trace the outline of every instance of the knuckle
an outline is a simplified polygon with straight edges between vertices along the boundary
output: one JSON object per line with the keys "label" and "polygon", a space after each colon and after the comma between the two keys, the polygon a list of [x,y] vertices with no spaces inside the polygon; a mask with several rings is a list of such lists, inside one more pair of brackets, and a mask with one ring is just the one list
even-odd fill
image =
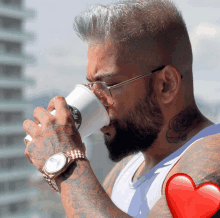
{"label": "knuckle", "polygon": [[72,122],[72,118],[71,114],[67,112],[68,113],[64,113],[63,115],[63,119],[64,118],[66,122]]}
{"label": "knuckle", "polygon": [[39,107],[35,108],[35,109],[33,113],[33,115],[36,115],[41,108],[42,107]]}
{"label": "knuckle", "polygon": [[57,96],[53,99],[58,100],[63,100],[65,98],[62,96]]}
{"label": "knuckle", "polygon": [[45,118],[45,122],[46,124],[53,123],[55,120],[55,118],[51,116],[49,116]]}
{"label": "knuckle", "polygon": [[23,128],[31,122],[31,120],[27,119],[29,120],[25,120],[23,123]]}
{"label": "knuckle", "polygon": [[23,123],[23,126],[25,126],[28,121],[29,120],[25,120]]}

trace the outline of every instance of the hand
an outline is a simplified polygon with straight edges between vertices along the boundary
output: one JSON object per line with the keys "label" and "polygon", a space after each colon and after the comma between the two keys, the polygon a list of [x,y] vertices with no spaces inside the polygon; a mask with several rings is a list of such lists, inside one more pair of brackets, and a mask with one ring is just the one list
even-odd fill
{"label": "hand", "polygon": [[[48,158],[53,155],[60,152],[66,152],[72,150],[76,148],[81,150],[81,151],[85,152],[85,146],[82,142],[81,136],[75,126],[75,123],[65,100],[62,96],[57,96],[49,102],[47,110],[43,108],[39,107],[35,109],[33,115],[35,119],[35,122],[31,120],[25,120],[23,124],[23,130],[27,133],[32,137],[32,141],[25,140],[26,147],[25,154],[28,160],[35,165],[37,169],[41,172],[44,165]],[[49,113],[55,109],[56,111],[55,117]],[[41,123],[41,127],[37,125]]]}

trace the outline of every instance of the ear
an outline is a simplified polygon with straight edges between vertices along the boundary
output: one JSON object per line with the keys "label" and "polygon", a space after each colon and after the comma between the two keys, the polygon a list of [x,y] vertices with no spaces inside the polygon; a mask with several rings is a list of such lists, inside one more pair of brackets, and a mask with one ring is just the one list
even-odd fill
{"label": "ear", "polygon": [[158,99],[159,98],[162,103],[166,104],[170,103],[174,99],[178,92],[180,88],[181,84],[181,76],[179,72],[175,67],[171,65],[167,65],[164,69],[154,75],[156,75],[155,86]]}

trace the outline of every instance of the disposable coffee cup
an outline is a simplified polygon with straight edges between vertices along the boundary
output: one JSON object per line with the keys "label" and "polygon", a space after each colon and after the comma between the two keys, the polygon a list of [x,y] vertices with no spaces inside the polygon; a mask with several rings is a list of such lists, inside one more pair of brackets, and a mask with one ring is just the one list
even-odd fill
{"label": "disposable coffee cup", "polygon": [[[89,90],[89,88],[88,88],[83,85],[76,85],[75,89],[65,98],[75,122],[76,127],[78,130],[80,134],[82,139],[86,138],[87,137],[93,133],[99,130],[103,127],[107,125],[109,125],[110,121],[108,114],[105,108],[101,102],[94,93]],[[28,135],[24,138],[31,142],[33,138],[29,135]],[[57,110],[53,110],[50,114],[55,115],[56,111]],[[38,125],[41,126],[41,124]]]}

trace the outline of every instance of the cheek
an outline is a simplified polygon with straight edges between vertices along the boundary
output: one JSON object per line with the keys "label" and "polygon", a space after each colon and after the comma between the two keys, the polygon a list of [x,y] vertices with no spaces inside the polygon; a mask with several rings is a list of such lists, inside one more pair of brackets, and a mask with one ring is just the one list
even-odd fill
{"label": "cheek", "polygon": [[130,88],[127,88],[129,89],[122,89],[121,91],[117,90],[118,92],[116,93],[115,91],[114,96],[114,104],[113,106],[108,108],[108,112],[111,118],[112,115],[113,116],[118,118],[123,117],[123,115],[132,110],[136,104],[136,103],[141,97],[139,93],[135,91],[131,91],[134,89]]}

